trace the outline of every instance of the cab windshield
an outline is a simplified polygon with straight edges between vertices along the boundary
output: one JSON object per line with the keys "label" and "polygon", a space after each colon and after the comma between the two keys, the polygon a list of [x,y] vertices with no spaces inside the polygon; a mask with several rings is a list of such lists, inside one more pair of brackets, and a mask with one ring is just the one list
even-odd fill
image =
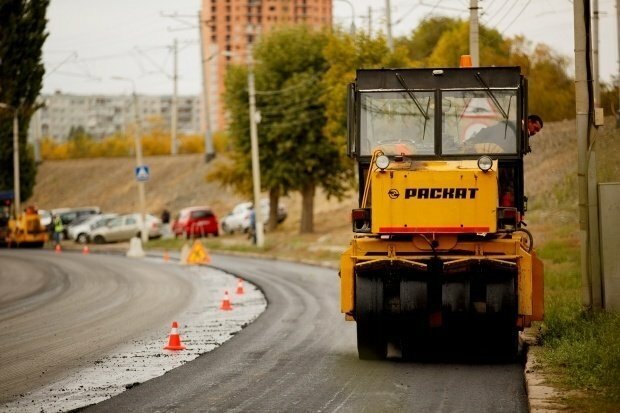
{"label": "cab windshield", "polygon": [[472,91],[442,91],[442,154],[517,154],[517,142],[518,130],[516,121],[517,117],[516,90],[492,90]]}
{"label": "cab windshield", "polygon": [[[436,110],[435,91],[361,91],[360,146],[359,155],[370,157],[375,150],[380,149],[387,155],[427,156],[438,155],[516,154],[518,149],[518,138],[520,129],[517,124],[517,89],[499,89],[473,90],[441,90],[441,105]],[[435,115],[441,116],[441,148],[435,146]]]}
{"label": "cab windshield", "polygon": [[360,156],[370,156],[375,149],[380,149],[387,155],[425,155],[434,154],[434,118],[435,106],[434,91],[390,91],[388,92],[362,92],[361,97]]}

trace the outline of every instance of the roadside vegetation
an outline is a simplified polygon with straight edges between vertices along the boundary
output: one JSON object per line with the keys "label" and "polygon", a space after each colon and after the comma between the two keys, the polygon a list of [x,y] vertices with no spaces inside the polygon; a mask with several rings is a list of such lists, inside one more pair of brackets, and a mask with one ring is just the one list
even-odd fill
{"label": "roadside vegetation", "polygon": [[[541,359],[548,379],[564,391],[561,401],[573,411],[586,412],[616,412],[620,410],[620,313],[588,311],[583,308],[582,301],[578,212],[578,195],[576,181],[576,152],[569,148],[574,148],[576,143],[574,134],[566,124],[553,129],[555,136],[544,134],[545,142],[539,142],[532,156],[546,160],[547,165],[530,165],[533,169],[530,174],[546,173],[551,176],[541,188],[534,188],[534,201],[530,209],[535,211],[530,218],[535,234],[542,236],[543,240],[536,249],[545,264],[545,320],[540,327]],[[620,181],[620,129],[615,129],[613,119],[609,118],[597,137],[598,176],[601,182]],[[543,172],[541,168],[552,168],[564,173],[554,174]]]}

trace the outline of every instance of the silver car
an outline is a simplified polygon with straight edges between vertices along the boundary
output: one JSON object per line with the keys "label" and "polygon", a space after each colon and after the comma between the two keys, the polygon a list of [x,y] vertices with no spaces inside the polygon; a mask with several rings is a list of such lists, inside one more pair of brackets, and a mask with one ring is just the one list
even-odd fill
{"label": "silver car", "polygon": [[[106,223],[105,225],[92,231],[89,238],[95,243],[99,244],[109,242],[127,241],[134,237],[140,237],[142,228],[141,221],[141,214],[135,213],[132,214],[120,215]],[[160,219],[147,213],[146,220],[149,238],[157,238],[161,236],[162,223]]]}
{"label": "silver car", "polygon": [[[236,231],[243,232],[249,232],[252,202],[245,202],[236,205],[231,212],[222,219],[221,226],[224,233],[231,234]],[[261,199],[260,204],[262,217],[264,224],[268,223],[270,208],[270,203],[268,199]],[[287,212],[284,205],[279,205],[278,209],[277,218],[278,224],[283,222],[287,216]]]}
{"label": "silver car", "polygon": [[91,232],[105,225],[114,218],[119,215],[115,213],[91,215],[76,223],[71,224],[67,230],[69,239],[71,239],[75,242],[83,244],[89,242],[91,238]]}

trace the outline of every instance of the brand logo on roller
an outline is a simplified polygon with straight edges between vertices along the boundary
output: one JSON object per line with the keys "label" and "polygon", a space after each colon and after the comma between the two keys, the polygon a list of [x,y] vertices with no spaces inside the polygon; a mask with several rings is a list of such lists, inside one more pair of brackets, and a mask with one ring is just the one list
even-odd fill
{"label": "brand logo on roller", "polygon": [[479,188],[406,188],[404,196],[406,200],[412,198],[419,199],[475,199]]}

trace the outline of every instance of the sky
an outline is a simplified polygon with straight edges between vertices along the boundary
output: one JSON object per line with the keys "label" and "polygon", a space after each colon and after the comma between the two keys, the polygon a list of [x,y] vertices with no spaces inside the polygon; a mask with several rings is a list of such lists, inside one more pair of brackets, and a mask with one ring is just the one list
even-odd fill
{"label": "sky", "polygon": [[[43,56],[46,72],[42,93],[60,92],[79,94],[128,94],[135,90],[139,94],[173,94],[173,42],[178,39],[178,92],[183,95],[195,95],[200,93],[202,83],[201,76],[198,22],[199,0],[51,0],[47,15],[49,36],[43,48]],[[523,35],[535,44],[544,42],[558,53],[574,60],[573,7],[572,0],[479,0],[481,23],[497,30],[505,36]],[[394,36],[409,35],[422,20],[432,15],[444,15],[469,19],[469,0],[390,0]],[[385,31],[385,0],[333,0],[333,22],[349,30],[354,20],[356,30],[368,30],[370,6],[373,32]],[[618,72],[618,41],[615,0],[599,0],[600,17],[599,30],[600,78],[608,83]]]}

